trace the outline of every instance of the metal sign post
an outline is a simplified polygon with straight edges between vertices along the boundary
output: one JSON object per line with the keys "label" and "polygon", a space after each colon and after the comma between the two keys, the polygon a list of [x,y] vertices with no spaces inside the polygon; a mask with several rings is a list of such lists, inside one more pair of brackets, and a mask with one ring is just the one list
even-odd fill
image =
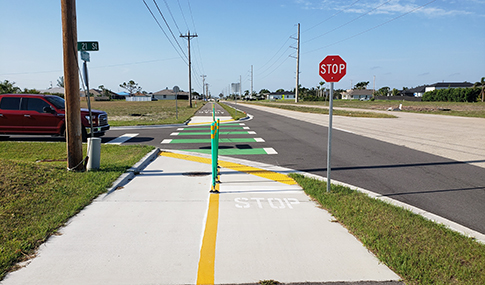
{"label": "metal sign post", "polygon": [[83,67],[85,82],[87,90],[86,97],[87,95],[87,102],[89,111],[90,129],[90,136],[93,137],[93,124],[92,111],[90,101],[89,83],[88,76],[87,62],[90,62],[90,56],[88,52],[86,51],[99,51],[99,43],[97,42],[77,42],[77,48],[81,55],[81,59],[84,61],[83,66]]}
{"label": "metal sign post", "polygon": [[333,98],[334,84],[332,81],[330,84],[330,89],[329,110],[329,120],[328,133],[327,154],[327,192],[330,192],[331,188],[330,186],[331,184],[331,147],[332,133],[333,113]]}
{"label": "metal sign post", "polygon": [[81,57],[83,61],[83,70],[85,82],[87,90],[87,94],[85,94],[87,97],[87,101],[89,113],[90,129],[90,136],[93,137],[93,123],[91,107],[90,100],[89,84],[88,75],[87,62],[91,61],[90,60],[89,53],[85,51],[81,51]]}
{"label": "metal sign post", "polygon": [[178,86],[174,86],[173,89],[173,90],[175,93],[176,109],[176,118],[178,121],[178,101],[177,96],[178,98],[178,93],[180,90]]}
{"label": "metal sign post", "polygon": [[327,187],[326,191],[330,193],[331,187],[331,148],[332,134],[333,112],[333,100],[334,82],[338,82],[346,73],[346,63],[340,56],[336,55],[331,55],[333,56],[328,56],[320,63],[319,68],[319,74],[326,82],[330,82],[329,115],[328,137],[327,150]]}

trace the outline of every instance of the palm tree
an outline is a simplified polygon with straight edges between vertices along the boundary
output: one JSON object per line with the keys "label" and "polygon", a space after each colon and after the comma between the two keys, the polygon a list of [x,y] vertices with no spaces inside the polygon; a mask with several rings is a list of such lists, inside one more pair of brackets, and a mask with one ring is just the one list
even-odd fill
{"label": "palm tree", "polygon": [[11,82],[7,80],[2,81],[4,82],[0,82],[0,94],[15,93],[21,92],[21,90],[20,88],[15,86],[15,82]]}
{"label": "palm tree", "polygon": [[482,77],[480,82],[476,82],[473,87],[474,88],[480,87],[481,89],[481,101],[484,102],[485,92],[485,77]]}

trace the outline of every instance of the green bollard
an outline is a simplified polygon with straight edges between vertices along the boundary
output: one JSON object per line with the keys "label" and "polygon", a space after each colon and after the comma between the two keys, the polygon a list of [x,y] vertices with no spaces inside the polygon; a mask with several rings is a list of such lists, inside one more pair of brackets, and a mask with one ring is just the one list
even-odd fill
{"label": "green bollard", "polygon": [[217,182],[220,183],[219,171],[218,162],[218,157],[219,143],[220,125],[220,119],[217,119],[216,125],[215,140],[216,147],[215,148],[216,156],[215,154],[216,160],[216,168],[217,178]]}
{"label": "green bollard", "polygon": [[217,162],[216,143],[216,139],[215,141],[217,129],[216,128],[216,122],[211,123],[211,143],[212,173],[212,183],[210,192],[216,192],[217,194],[218,190],[216,189],[217,171]]}

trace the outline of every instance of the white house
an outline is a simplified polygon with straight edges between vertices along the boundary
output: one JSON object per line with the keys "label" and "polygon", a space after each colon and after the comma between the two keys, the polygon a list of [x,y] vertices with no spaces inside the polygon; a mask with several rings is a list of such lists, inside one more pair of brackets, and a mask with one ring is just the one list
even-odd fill
{"label": "white house", "polygon": [[285,91],[283,92],[276,92],[267,94],[267,99],[270,100],[280,100],[291,99],[295,99],[295,95],[293,92],[289,92]]}
{"label": "white house", "polygon": [[[175,92],[171,89],[166,88],[157,92],[153,93],[153,98],[159,100],[174,100],[176,99],[175,96],[176,96]],[[177,99],[188,100],[189,94],[190,93],[186,92],[181,91],[177,93]]]}
{"label": "white house", "polygon": [[436,83],[425,87],[425,92],[432,91],[439,89],[458,88],[472,88],[473,86],[473,84],[469,82],[442,82],[440,83]]}
{"label": "white house", "polygon": [[342,93],[342,99],[353,100],[369,100],[372,98],[374,91],[375,90],[367,89],[349,89]]}

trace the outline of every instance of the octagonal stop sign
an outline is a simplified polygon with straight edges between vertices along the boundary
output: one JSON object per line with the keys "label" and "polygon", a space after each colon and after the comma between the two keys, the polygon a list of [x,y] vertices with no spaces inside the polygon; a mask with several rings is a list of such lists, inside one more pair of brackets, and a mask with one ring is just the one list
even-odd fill
{"label": "octagonal stop sign", "polygon": [[341,81],[342,77],[346,75],[346,63],[340,56],[336,55],[328,55],[325,59],[321,61],[319,68],[319,73],[322,78],[327,82],[336,82]]}

